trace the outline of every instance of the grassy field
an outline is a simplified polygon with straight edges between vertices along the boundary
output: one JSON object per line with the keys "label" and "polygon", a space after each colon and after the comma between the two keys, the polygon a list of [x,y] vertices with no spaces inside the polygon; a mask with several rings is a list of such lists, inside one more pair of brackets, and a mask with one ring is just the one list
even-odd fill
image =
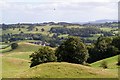
{"label": "grassy field", "polygon": [[41,46],[29,43],[23,42],[18,43],[19,46],[17,47],[18,48],[12,51],[13,52],[33,52],[39,49],[40,47]]}
{"label": "grassy field", "polygon": [[[40,46],[38,45],[33,44],[29,43],[27,42],[29,41],[20,42],[22,41],[18,42],[19,47],[18,45],[17,49],[13,50],[12,51],[10,44],[8,47],[7,45],[3,47],[6,47],[4,49],[0,49],[0,53],[4,53],[9,52],[7,53],[20,52],[33,52],[39,49]],[[33,47],[34,47],[34,48],[33,49]]]}
{"label": "grassy field", "polygon": [[[38,50],[38,49],[40,46],[24,42],[19,42],[18,45],[19,43],[19,47],[15,50],[9,51],[11,52],[7,52],[3,54],[2,55],[2,77],[7,78],[13,78],[19,73],[20,73],[25,70],[29,69],[30,62],[29,64],[30,60],[29,55],[32,54],[33,51]],[[13,74],[10,74],[11,73]]]}
{"label": "grassy field", "polygon": [[102,69],[96,69],[91,67],[85,66],[78,64],[74,64],[63,62],[59,63],[61,62],[56,62],[52,63],[48,63],[42,64],[27,70],[22,73],[16,76],[19,76],[21,78],[27,77],[28,78],[107,78],[105,77],[109,78],[108,77],[110,78],[113,77],[111,78],[115,77],[113,78],[117,77],[117,74],[115,74],[109,71]]}
{"label": "grassy field", "polygon": [[108,31],[108,32],[112,30],[116,30],[118,28],[112,28],[108,27],[110,28],[106,27],[102,27],[104,28],[99,28],[104,31]]}
{"label": "grassy field", "polygon": [[11,57],[7,57],[5,56],[3,57],[2,58],[2,77],[5,78],[15,78],[15,76],[19,73],[23,72],[25,70],[29,69],[29,62],[28,64],[29,61],[22,59],[15,58]]}
{"label": "grassy field", "polygon": [[[25,27],[26,28],[15,28],[14,30],[12,29],[8,29],[3,31],[2,34],[6,34],[10,33],[14,34],[18,34],[22,31],[25,33],[34,33],[32,34],[40,33],[46,35],[50,34],[48,31],[53,27],[61,27],[63,26],[55,25],[51,25],[53,26],[48,25],[44,26],[35,26],[32,31],[28,31],[27,27],[29,26]],[[41,30],[43,27],[45,31],[42,32]],[[36,28],[38,28],[38,31],[36,31]],[[18,30],[21,29],[20,31]]]}
{"label": "grassy field", "polygon": [[[27,27],[29,26],[27,26],[24,28],[15,28],[14,31],[11,27],[11,29],[4,30],[2,33],[2,34],[6,34],[10,33],[14,34],[18,34],[22,31],[25,33],[35,33],[48,34],[49,32],[48,31],[53,27],[64,27],[60,25],[48,25],[44,26],[35,26],[32,31],[28,31]],[[83,26],[65,26],[68,28],[83,28]],[[43,27],[45,31],[42,32],[41,30]],[[38,31],[36,31],[36,28],[38,28]],[[18,30],[21,29],[20,31]]]}
{"label": "grassy field", "polygon": [[10,52],[9,54],[5,54],[4,56],[9,57],[21,59],[28,60],[30,60],[29,55],[30,55],[34,52],[16,52],[18,53],[14,52]]}

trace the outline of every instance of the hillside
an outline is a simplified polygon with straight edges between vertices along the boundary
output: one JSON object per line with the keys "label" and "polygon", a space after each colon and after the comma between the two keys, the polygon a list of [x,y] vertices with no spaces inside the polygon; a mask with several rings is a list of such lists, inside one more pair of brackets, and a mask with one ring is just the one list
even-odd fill
{"label": "hillside", "polygon": [[[19,42],[18,44],[19,46],[14,50],[12,50],[8,52],[4,53],[4,56],[16,58],[28,60],[30,60],[29,55],[33,53],[33,52],[38,50],[38,49],[42,46],[34,44],[26,42]],[[53,48],[52,47],[52,49],[53,49]]]}
{"label": "hillside", "polygon": [[12,51],[14,52],[33,52],[39,49],[40,46],[38,45],[33,44],[25,42],[21,42],[17,44],[20,46],[16,47],[18,48]]}
{"label": "hillside", "polygon": [[[20,45],[16,48],[18,49],[12,50],[10,48],[10,51],[8,51],[2,54],[2,58],[1,56],[2,62],[2,77],[7,78],[11,78],[15,77],[16,74],[20,73],[25,70],[29,69],[30,62],[29,64],[30,61],[29,56],[29,55],[33,53],[33,51],[38,50],[40,46],[38,45],[33,44],[25,42],[19,42],[18,44]],[[3,50],[9,50],[7,49],[12,47],[10,47],[11,46],[7,47]],[[13,72],[12,73],[12,74],[9,73]]]}
{"label": "hillside", "polygon": [[[107,78],[112,78],[117,77],[117,67],[113,65],[115,64],[117,60],[117,56],[105,59],[109,62],[111,62],[112,67],[108,69],[106,69],[98,68],[101,61],[96,62],[92,64],[91,63],[91,67],[85,66],[82,65],[69,63],[63,62],[60,63],[60,62],[49,63],[41,64],[35,67],[31,68],[29,68],[30,63],[29,55],[39,48],[41,46],[25,42],[19,42],[19,47],[16,49],[9,52],[5,53],[1,55],[2,61],[2,77],[7,78],[14,78],[18,77],[23,78]],[[111,69],[113,68],[114,70]],[[11,73],[13,74],[10,74]]]}
{"label": "hillside", "polygon": [[21,78],[25,78],[23,77],[28,78],[95,78],[93,77],[98,78],[103,78],[108,77],[106,78],[111,77],[114,78],[112,77],[117,77],[117,74],[115,74],[109,71],[101,69],[97,69],[90,67],[85,66],[77,64],[73,64],[64,62],[59,63],[61,62],[52,62],[54,63],[49,63],[41,64],[35,67],[29,69],[18,75],[16,75],[20,77]]}
{"label": "hillside", "polygon": [[107,62],[108,66],[108,69],[117,69],[119,67],[115,64],[117,64],[118,56],[119,55],[108,58],[95,62],[91,64],[92,67],[101,68],[100,66],[103,60]]}
{"label": "hillside", "polygon": [[2,56],[2,77],[5,78],[14,78],[16,74],[20,73],[25,70],[29,68],[29,63],[28,62],[30,61],[26,60],[17,58],[10,57]]}

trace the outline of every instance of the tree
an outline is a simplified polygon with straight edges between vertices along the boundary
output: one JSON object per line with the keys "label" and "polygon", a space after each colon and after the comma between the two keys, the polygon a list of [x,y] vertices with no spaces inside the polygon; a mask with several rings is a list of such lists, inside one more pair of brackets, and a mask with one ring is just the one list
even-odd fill
{"label": "tree", "polygon": [[50,49],[51,48],[44,46],[46,47],[40,47],[38,51],[35,52],[30,55],[31,60],[31,64],[30,67],[33,67],[39,64],[48,62],[52,62],[57,61],[57,58],[56,58],[54,50]]}
{"label": "tree", "polygon": [[20,27],[19,30],[20,31],[21,31]]}
{"label": "tree", "polygon": [[106,58],[111,57],[117,55],[119,50],[118,51],[118,47],[117,49],[113,44],[112,46],[112,38],[108,37],[101,37],[103,36],[99,37],[94,46],[95,47],[91,47],[89,50],[89,56],[90,56],[88,60],[88,62],[91,62],[89,63],[93,62]]}
{"label": "tree", "polygon": [[113,38],[112,44],[120,50],[120,36],[116,36],[118,37]]}
{"label": "tree", "polygon": [[108,45],[109,47],[112,42],[112,38],[106,37],[99,37],[96,43],[95,42],[95,46],[98,50],[99,48],[99,51],[103,52],[107,50],[106,49],[108,48]]}
{"label": "tree", "polygon": [[58,61],[62,61],[74,63],[82,64],[87,60],[88,56],[88,52],[86,47],[81,40],[77,37],[70,37],[58,47],[56,51],[56,54]]}
{"label": "tree", "polygon": [[36,28],[36,32],[37,31],[40,29]]}
{"label": "tree", "polygon": [[46,29],[42,28],[41,31],[44,32],[45,30]]}
{"label": "tree", "polygon": [[16,43],[12,43],[11,46],[12,49],[16,49],[18,46],[18,44]]}
{"label": "tree", "polygon": [[[119,51],[117,47],[112,44],[113,43],[113,39],[109,37],[100,37],[102,38],[98,38],[97,43],[95,46],[101,54],[104,54],[100,56],[102,56],[106,58],[106,57],[110,57],[116,55],[118,51]],[[116,42],[116,44],[117,44],[117,43]]]}

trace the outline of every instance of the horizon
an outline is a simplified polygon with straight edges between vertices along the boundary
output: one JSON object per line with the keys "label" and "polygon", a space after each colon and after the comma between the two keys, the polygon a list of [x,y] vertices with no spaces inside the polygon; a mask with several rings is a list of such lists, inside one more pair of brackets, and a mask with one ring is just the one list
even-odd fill
{"label": "horizon", "polygon": [[[13,24],[37,24],[48,23],[52,22],[55,23],[59,23],[63,22],[67,23],[80,24],[85,24],[89,23],[92,24],[97,23],[95,24],[99,23],[97,24],[101,23],[112,22],[118,22],[118,20],[105,19],[101,19],[101,20],[90,21],[82,22],[72,22],[60,21],[56,22],[52,21],[38,22],[23,22],[19,23],[21,22],[15,23],[0,23],[1,24],[8,24],[6,25]],[[97,21],[101,21],[102,20],[106,20],[102,22],[95,22]],[[110,21],[109,22],[109,20],[110,20]]]}
{"label": "horizon", "polygon": [[99,20],[118,20],[118,4],[117,2],[113,2],[109,0],[108,1],[110,2],[97,2],[93,1],[89,2],[80,2],[77,0],[71,2],[71,0],[67,2],[68,1],[57,2],[54,0],[46,1],[42,1],[34,0],[37,2],[32,2],[28,1],[24,2],[16,2],[13,0],[13,2],[0,2],[1,6],[0,7],[2,9],[1,16],[2,19],[0,21],[1,25],[3,23],[7,24],[22,23],[35,23],[52,22],[67,22],[74,23],[78,22],[82,23],[87,22]]}

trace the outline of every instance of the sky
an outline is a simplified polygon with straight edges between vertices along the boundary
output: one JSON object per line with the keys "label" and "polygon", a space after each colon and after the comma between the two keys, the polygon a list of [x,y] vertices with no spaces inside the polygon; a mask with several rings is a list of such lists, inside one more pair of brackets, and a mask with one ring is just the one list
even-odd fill
{"label": "sky", "polygon": [[85,22],[98,20],[105,19],[117,20],[118,18],[118,0],[1,0],[0,3],[0,23],[34,23],[51,22]]}

